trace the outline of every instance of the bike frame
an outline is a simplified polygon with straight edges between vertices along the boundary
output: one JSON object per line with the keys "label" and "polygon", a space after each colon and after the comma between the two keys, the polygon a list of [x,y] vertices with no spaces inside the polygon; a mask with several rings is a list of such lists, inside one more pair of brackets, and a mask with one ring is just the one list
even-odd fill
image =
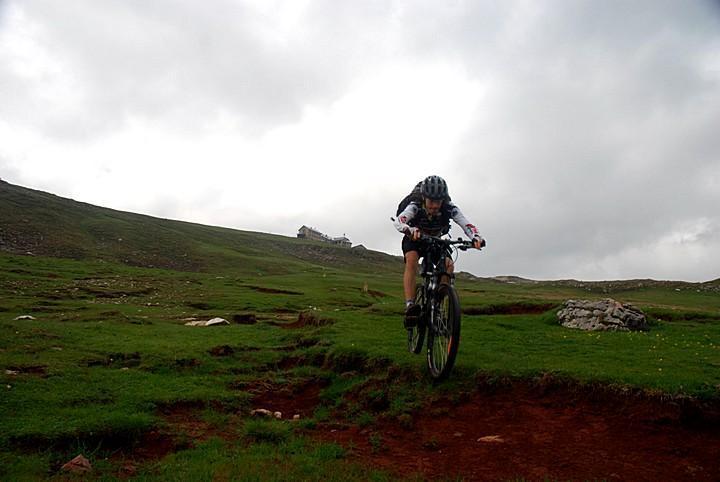
{"label": "bike frame", "polygon": [[461,321],[460,301],[454,287],[454,274],[447,271],[447,260],[452,258],[454,249],[465,250],[474,246],[470,241],[445,239],[426,235],[421,235],[420,240],[425,245],[422,250],[421,275],[424,281],[416,290],[416,302],[421,308],[416,325],[408,329],[408,350],[416,355],[420,353],[427,334],[427,362],[430,373],[435,381],[439,381],[447,377],[454,364],[458,351],[460,341]]}
{"label": "bike frame", "polygon": [[425,235],[421,235],[421,241],[427,242],[427,249],[422,252],[421,275],[424,280],[423,284],[424,312],[430,315],[428,322],[429,327],[434,327],[435,312],[433,302],[436,298],[436,294],[444,277],[448,277],[448,284],[454,286],[455,274],[447,272],[447,259],[452,259],[453,251],[453,247],[464,251],[473,247],[472,242],[459,239],[455,240]]}
{"label": "bike frame", "polygon": [[[442,244],[429,242],[427,252],[423,253],[421,265],[421,275],[424,279],[423,286],[423,303],[422,310],[428,328],[435,334],[437,331],[436,321],[437,313],[437,298],[436,294],[442,279],[447,275],[449,284],[454,285],[454,273],[447,273],[447,259],[452,257],[452,244],[457,242],[429,236],[422,236],[428,240],[442,241]],[[464,244],[465,242],[457,240]]]}

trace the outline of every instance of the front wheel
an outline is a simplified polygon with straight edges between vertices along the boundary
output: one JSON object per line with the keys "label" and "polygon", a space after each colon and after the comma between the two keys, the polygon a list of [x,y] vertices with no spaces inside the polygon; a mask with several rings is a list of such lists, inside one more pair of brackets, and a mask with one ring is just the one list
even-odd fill
{"label": "front wheel", "polygon": [[[421,312],[416,324],[413,328],[407,330],[408,332],[408,351],[415,354],[419,354],[422,349],[426,331],[425,313]],[[424,292],[423,288],[420,284],[416,289],[415,303],[419,305],[424,312],[425,307]]]}
{"label": "front wheel", "polygon": [[437,293],[436,304],[433,308],[433,319],[430,323],[428,334],[428,347],[427,358],[429,370],[432,377],[439,381],[445,379],[449,374],[454,364],[459,346],[460,338],[461,316],[459,299],[454,287],[442,284]]}

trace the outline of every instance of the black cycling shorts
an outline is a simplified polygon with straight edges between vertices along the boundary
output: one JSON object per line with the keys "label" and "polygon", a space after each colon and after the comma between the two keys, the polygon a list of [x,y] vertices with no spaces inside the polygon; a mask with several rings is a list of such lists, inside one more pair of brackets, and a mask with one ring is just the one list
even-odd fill
{"label": "black cycling shorts", "polygon": [[418,241],[414,241],[408,236],[404,236],[402,242],[402,247],[403,255],[410,251],[417,251],[421,258],[423,253],[422,249],[425,244]]}

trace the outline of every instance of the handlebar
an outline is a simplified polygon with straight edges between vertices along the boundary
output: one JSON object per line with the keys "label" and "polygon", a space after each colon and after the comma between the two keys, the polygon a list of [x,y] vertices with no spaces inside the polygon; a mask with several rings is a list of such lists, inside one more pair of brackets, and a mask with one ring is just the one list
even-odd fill
{"label": "handlebar", "polygon": [[[421,234],[420,240],[427,242],[438,242],[447,246],[457,245],[458,249],[462,250],[464,251],[468,249],[473,248],[473,241],[465,241],[460,238],[456,239],[458,240],[444,239],[439,237],[423,234]],[[486,242],[485,239],[481,239],[480,249],[486,246]],[[395,217],[389,217],[394,223]]]}
{"label": "handlebar", "polygon": [[[446,246],[457,246],[457,248],[464,251],[471,248],[474,248],[472,241],[467,241],[460,238],[456,240],[442,238],[425,234],[421,234],[420,240],[425,242],[442,244]],[[486,242],[483,238],[481,241],[481,248],[486,246]]]}

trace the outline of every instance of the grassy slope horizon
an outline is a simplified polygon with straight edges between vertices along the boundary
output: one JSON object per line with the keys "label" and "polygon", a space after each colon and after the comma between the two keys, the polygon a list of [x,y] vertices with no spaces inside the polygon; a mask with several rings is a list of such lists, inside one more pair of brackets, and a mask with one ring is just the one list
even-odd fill
{"label": "grassy slope horizon", "polygon": [[0,252],[73,259],[110,261],[133,266],[195,272],[208,272],[212,271],[257,274],[276,274],[293,272],[304,268],[309,264],[337,268],[350,268],[364,272],[399,272],[398,257],[371,250],[342,248],[328,244],[302,240],[285,236],[218,227],[161,218],[104,208],[43,192],[14,185],[0,180]]}
{"label": "grassy slope horizon", "polygon": [[[364,272],[397,272],[403,269],[397,262],[400,257],[377,251],[341,248],[327,244],[301,240],[287,236],[206,225],[139,214],[102,207],[9,183],[0,178],[0,252],[75,259],[91,259],[113,261],[133,266],[189,271],[230,270],[237,272],[252,272],[256,266],[270,274],[301,268],[303,261],[335,268],[350,268]],[[625,280],[587,281],[571,279],[544,280],[540,281],[504,274],[489,279],[509,283],[555,283],[563,285],[594,284],[625,282],[704,284],[676,280],[630,279]],[[719,278],[704,283],[719,282]]]}

